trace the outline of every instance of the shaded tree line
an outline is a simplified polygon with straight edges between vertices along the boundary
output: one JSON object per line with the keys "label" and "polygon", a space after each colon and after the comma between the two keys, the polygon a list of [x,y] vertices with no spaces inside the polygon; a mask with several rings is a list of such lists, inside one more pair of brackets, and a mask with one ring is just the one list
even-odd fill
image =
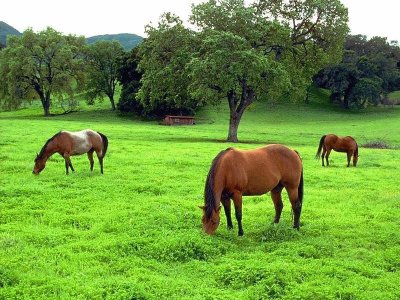
{"label": "shaded tree line", "polygon": [[338,103],[345,109],[352,108],[362,108],[368,105],[376,105],[384,101],[389,93],[400,89],[400,48],[396,42],[389,43],[386,38],[378,37],[374,37],[368,40],[366,36],[360,35],[348,35],[345,41],[342,61],[338,64],[330,66],[321,70],[314,78],[314,83],[319,87],[325,88],[331,90],[331,101]]}

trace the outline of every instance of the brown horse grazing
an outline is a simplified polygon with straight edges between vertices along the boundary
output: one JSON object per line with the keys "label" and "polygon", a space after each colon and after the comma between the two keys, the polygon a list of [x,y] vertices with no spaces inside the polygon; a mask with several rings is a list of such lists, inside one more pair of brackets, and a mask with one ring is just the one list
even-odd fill
{"label": "brown horse grazing", "polygon": [[[329,167],[329,161],[328,159],[332,149],[338,152],[347,152],[347,168],[350,164],[351,156],[353,156],[353,166],[357,165],[359,155],[358,152],[358,146],[354,138],[350,136],[343,137],[339,137],[333,134],[329,134],[327,135],[323,135],[320,140],[319,146],[316,155],[316,159],[319,159],[320,155],[322,158],[322,166],[324,166],[324,156],[326,159],[326,163]],[[323,149],[322,156],[321,155],[321,149]]]}
{"label": "brown horse grazing", "polygon": [[54,153],[58,153],[64,157],[66,170],[66,174],[68,175],[69,166],[74,173],[74,169],[69,157],[73,155],[79,155],[87,153],[90,163],[90,170],[93,171],[94,162],[93,157],[93,153],[95,151],[99,160],[102,174],[103,174],[103,159],[107,151],[108,145],[108,140],[106,136],[99,132],[88,129],[76,132],[61,131],[56,134],[47,141],[35,159],[35,165],[33,170],[33,174],[38,175],[45,167],[46,162]]}
{"label": "brown horse grazing", "polygon": [[261,195],[271,191],[271,195],[275,208],[275,214],[274,223],[278,223],[280,218],[283,207],[281,192],[284,187],[287,190],[294,214],[294,228],[299,229],[303,195],[303,173],[301,160],[297,152],[289,149],[283,145],[273,144],[259,149],[242,151],[231,148],[222,151],[214,158],[206,180],[204,193],[205,205],[201,207],[203,210],[202,222],[204,231],[209,234],[213,234],[219,225],[220,219],[220,203],[222,202],[227,220],[228,230],[233,228],[231,216],[231,204],[230,199],[232,199],[235,207],[235,214],[238,225],[238,235],[243,236],[242,219],[242,196]]}

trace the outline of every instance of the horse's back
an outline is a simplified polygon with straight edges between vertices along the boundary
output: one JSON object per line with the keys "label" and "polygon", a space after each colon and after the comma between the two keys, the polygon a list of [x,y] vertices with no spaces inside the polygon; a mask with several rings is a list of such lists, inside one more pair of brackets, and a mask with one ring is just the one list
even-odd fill
{"label": "horse's back", "polygon": [[340,138],[337,135],[333,134],[327,134],[325,137],[324,141],[324,145],[327,146],[331,146],[335,145]]}
{"label": "horse's back", "polygon": [[92,149],[97,149],[102,150],[102,139],[100,135],[96,132],[90,129],[86,129],[79,131],[74,132],[66,131],[61,131],[68,135],[72,141],[72,155],[78,155],[83,154],[88,152]]}
{"label": "horse's back", "polygon": [[282,145],[277,144],[273,144],[265,147],[252,150],[246,150],[242,151],[234,149],[229,150],[222,158],[217,170],[224,178],[225,184],[233,189],[243,190],[245,194],[252,195],[263,194],[271,190],[280,182],[289,182],[294,181],[299,182],[302,168],[301,161],[297,153]]}
{"label": "horse's back", "polygon": [[302,162],[299,154],[295,151],[286,147],[286,146],[278,144],[273,144],[265,147],[264,148],[268,156],[267,163],[272,166],[275,174],[279,174],[280,182],[284,184],[289,183],[295,182],[296,187],[300,178],[302,170]]}
{"label": "horse's back", "polygon": [[336,135],[332,134],[330,134],[326,136],[325,141],[324,141],[326,146],[338,152],[344,152],[353,151],[355,150],[357,146],[356,142],[354,138],[350,136],[340,137]]}

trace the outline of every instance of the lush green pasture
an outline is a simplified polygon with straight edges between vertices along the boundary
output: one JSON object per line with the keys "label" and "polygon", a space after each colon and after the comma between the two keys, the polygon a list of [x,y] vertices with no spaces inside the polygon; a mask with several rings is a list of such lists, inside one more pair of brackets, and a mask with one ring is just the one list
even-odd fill
{"label": "lush green pasture", "polygon": [[[240,144],[234,145],[223,142],[227,134],[227,112],[224,107],[204,109],[196,126],[169,127],[117,115],[105,109],[93,109],[63,116],[43,118],[38,107],[0,114],[0,299],[17,299],[57,298],[66,299],[380,299],[400,299],[400,192],[399,188],[400,158],[400,109],[387,108],[347,113],[316,104],[300,105],[283,104],[272,106],[258,102],[246,113],[239,129]],[[201,232],[201,209],[204,183],[211,161],[219,151],[231,145],[244,150],[257,147],[268,143],[283,143],[300,152],[304,163],[305,193],[300,231],[293,230],[291,210],[285,193],[283,214],[280,225],[272,225],[274,210],[269,195],[245,198],[243,213],[244,236],[239,238],[236,229],[227,231],[225,218],[214,236],[207,236]],[[107,135],[110,143],[105,162],[105,174],[101,177],[97,160],[94,172],[90,174],[87,156],[72,157],[76,172],[66,177],[63,158],[53,156],[40,176],[32,175],[33,159],[47,139],[60,130],[78,130],[90,127]],[[330,167],[324,169],[314,157],[320,137],[327,133],[354,136],[360,145],[373,141],[385,141],[393,149],[360,149],[359,167],[346,168],[345,154],[332,153]]]}

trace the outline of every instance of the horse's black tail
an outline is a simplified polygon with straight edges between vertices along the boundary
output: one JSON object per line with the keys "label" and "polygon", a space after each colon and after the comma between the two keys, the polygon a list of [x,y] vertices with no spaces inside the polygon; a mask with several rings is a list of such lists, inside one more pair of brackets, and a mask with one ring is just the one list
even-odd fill
{"label": "horse's black tail", "polygon": [[320,140],[319,146],[315,157],[317,160],[320,157],[322,148],[326,135],[323,135]]}
{"label": "horse's black tail", "polygon": [[103,159],[105,157],[108,147],[108,138],[103,134],[99,132],[97,132],[101,137],[103,142],[103,146],[102,155]]}
{"label": "horse's black tail", "polygon": [[[298,188],[298,200],[300,203],[300,208],[302,205],[304,193],[304,187],[303,170],[303,165],[302,167],[300,181]],[[294,151],[296,152],[300,159],[301,160],[300,154],[295,149]]]}
{"label": "horse's black tail", "polygon": [[303,173],[303,169],[302,167],[300,181],[298,188],[298,200],[300,203],[300,207],[302,207],[304,192],[304,184]]}
{"label": "horse's black tail", "polygon": [[204,190],[204,199],[205,211],[205,215],[207,219],[211,218],[213,209],[215,208],[216,198],[215,200],[214,187],[214,180],[215,172],[219,159],[224,155],[226,151],[230,150],[232,148],[228,148],[228,149],[221,151],[213,160],[209,171],[207,177]]}

